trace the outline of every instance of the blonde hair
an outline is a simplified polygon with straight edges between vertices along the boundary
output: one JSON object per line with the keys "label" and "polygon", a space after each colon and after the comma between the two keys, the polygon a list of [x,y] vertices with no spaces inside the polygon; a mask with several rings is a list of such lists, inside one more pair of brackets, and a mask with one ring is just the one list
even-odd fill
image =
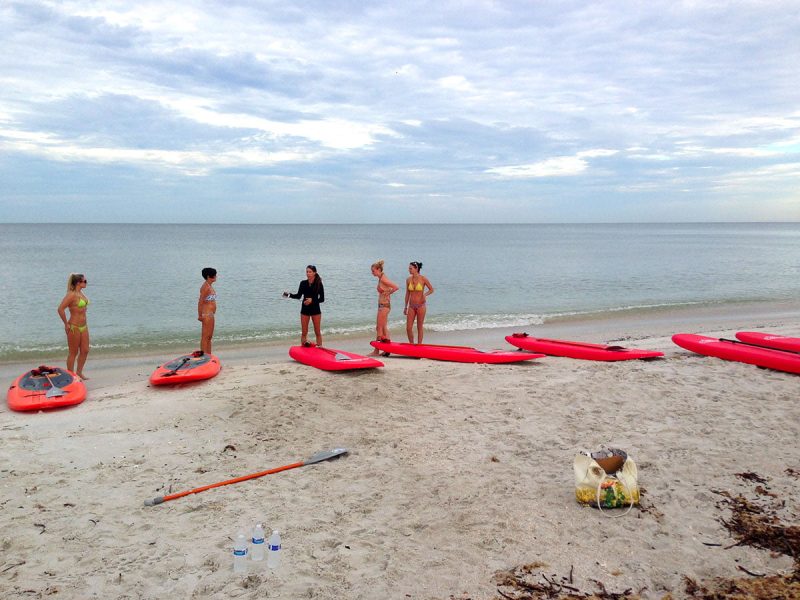
{"label": "blonde hair", "polygon": [[378,261],[372,264],[370,268],[377,269],[382,272],[384,271],[383,264],[384,266],[384,260],[378,260]]}
{"label": "blonde hair", "polygon": [[68,276],[67,285],[67,292],[71,292],[75,290],[77,284],[84,279],[84,275],[79,273],[72,273]]}

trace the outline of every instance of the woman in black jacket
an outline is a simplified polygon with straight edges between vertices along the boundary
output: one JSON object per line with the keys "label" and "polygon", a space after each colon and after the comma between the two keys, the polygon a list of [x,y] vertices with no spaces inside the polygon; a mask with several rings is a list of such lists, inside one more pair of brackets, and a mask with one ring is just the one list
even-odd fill
{"label": "woman in black jacket", "polygon": [[307,340],[309,320],[313,322],[317,347],[322,345],[321,322],[321,310],[320,305],[324,300],[324,289],[322,281],[314,265],[307,265],[306,274],[307,279],[300,282],[297,293],[284,292],[282,296],[297,299],[302,299],[301,312],[301,344],[305,346],[311,345]]}

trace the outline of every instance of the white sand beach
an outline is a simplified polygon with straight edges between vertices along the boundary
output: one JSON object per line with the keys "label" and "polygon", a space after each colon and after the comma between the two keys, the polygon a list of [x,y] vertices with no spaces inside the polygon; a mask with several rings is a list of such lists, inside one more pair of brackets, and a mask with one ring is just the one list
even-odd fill
{"label": "white sand beach", "polygon": [[[800,310],[785,306],[666,311],[661,320],[626,319],[565,323],[529,329],[530,333],[662,350],[663,360],[602,363],[550,357],[514,365],[468,365],[389,357],[381,370],[330,374],[291,361],[282,347],[216,350],[225,366],[216,379],[171,389],[149,388],[146,377],[164,357],[89,359],[88,399],[77,407],[27,415],[0,408],[0,598],[391,598],[434,599],[495,597],[494,573],[523,563],[544,562],[546,572],[561,577],[573,573],[574,586],[590,591],[599,580],[611,591],[643,590],[644,597],[681,596],[685,576],[700,580],[744,575],[739,566],[764,575],[791,570],[790,558],[735,543],[719,520],[727,515],[714,491],[746,492],[749,488],[735,473],[754,472],[769,480],[766,488],[786,501],[786,514],[798,516],[797,483],[785,469],[800,470],[800,376],[699,356],[672,345],[669,335],[684,331],[731,338],[737,330],[761,329],[800,337]],[[643,507],[617,519],[575,503],[572,462],[575,452],[603,445],[624,448],[639,466]],[[246,577],[232,572],[232,536],[259,521],[283,535],[282,565],[275,572],[258,565]],[[340,445],[351,451],[344,457],[145,508],[144,500],[291,463]],[[506,347],[503,329],[428,336],[427,342]],[[328,346],[367,353],[365,339],[329,340]],[[0,374],[7,383],[30,365],[1,365]]]}

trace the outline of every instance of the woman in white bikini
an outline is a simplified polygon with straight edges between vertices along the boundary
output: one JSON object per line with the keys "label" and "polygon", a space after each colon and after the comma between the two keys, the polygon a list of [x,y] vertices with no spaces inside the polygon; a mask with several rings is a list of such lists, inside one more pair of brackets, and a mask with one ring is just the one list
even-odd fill
{"label": "woman in white bikini", "polygon": [[[67,370],[75,373],[80,379],[87,379],[82,372],[90,350],[90,341],[86,313],[89,302],[83,291],[86,287],[88,282],[83,274],[71,273],[67,281],[67,292],[60,304],[57,311],[64,324],[68,345]],[[75,364],[77,356],[77,371],[75,371]],[[65,314],[69,309],[69,317]]]}
{"label": "woman in white bikini", "polygon": [[[380,260],[370,266],[372,275],[378,278],[377,288],[378,296],[378,303],[376,325],[376,339],[379,341],[390,341],[390,337],[388,327],[388,319],[391,308],[390,296],[400,288],[386,276],[384,272],[384,261]],[[372,353],[374,355],[378,354],[379,350],[375,349]]]}
{"label": "woman in white bikini", "polygon": [[217,295],[213,287],[217,277],[217,273],[216,269],[207,267],[203,269],[201,273],[204,280],[205,280],[200,289],[198,305],[198,320],[202,323],[201,331],[200,350],[207,354],[211,354],[212,350],[212,341],[215,324],[215,314],[217,306]]}
{"label": "woman in white bikini", "polygon": [[412,261],[409,265],[408,271],[410,276],[406,279],[406,288],[404,313],[407,317],[407,322],[406,327],[409,343],[414,343],[413,328],[415,319],[417,324],[417,343],[421,344],[423,340],[423,326],[426,313],[426,298],[435,291],[428,279],[420,274],[422,263],[417,261]]}

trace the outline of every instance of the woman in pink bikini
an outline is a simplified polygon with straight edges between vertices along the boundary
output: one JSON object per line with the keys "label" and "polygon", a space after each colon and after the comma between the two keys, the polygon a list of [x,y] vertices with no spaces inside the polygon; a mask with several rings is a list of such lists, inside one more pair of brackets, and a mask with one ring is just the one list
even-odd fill
{"label": "woman in pink bikini", "polygon": [[416,319],[418,344],[423,342],[423,327],[426,311],[426,298],[435,291],[428,279],[420,274],[422,263],[417,261],[412,261],[409,265],[408,271],[410,275],[406,281],[406,288],[404,314],[407,315],[407,322],[406,327],[409,343],[414,343],[413,330],[414,322]]}
{"label": "woman in pink bikini", "polygon": [[[88,283],[84,275],[77,273],[71,273],[67,281],[67,292],[60,304],[57,311],[64,324],[68,345],[67,370],[75,373],[81,379],[87,379],[82,372],[89,353],[90,343],[86,313],[89,302],[83,291]],[[77,371],[75,371],[75,364],[77,356]],[[69,319],[66,313],[69,309]]]}
{"label": "woman in pink bikini", "polygon": [[[378,278],[377,288],[378,296],[378,303],[376,325],[376,340],[381,341],[389,341],[388,319],[391,308],[390,296],[400,288],[385,275],[383,266],[384,262],[382,259],[371,265],[372,275]],[[375,355],[379,354],[379,350],[375,349],[371,354]]]}

